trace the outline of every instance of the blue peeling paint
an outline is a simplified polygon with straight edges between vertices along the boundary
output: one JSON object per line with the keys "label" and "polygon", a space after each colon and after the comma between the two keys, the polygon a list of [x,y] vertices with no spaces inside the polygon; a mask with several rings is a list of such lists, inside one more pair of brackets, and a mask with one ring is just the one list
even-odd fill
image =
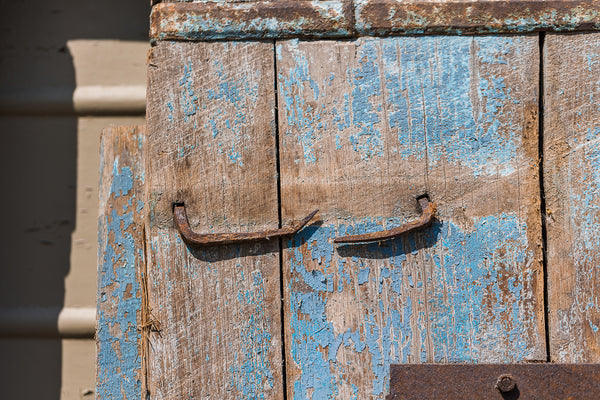
{"label": "blue peeling paint", "polygon": [[[244,167],[244,153],[247,149],[244,144],[252,140],[248,127],[252,122],[253,116],[248,114],[248,104],[255,104],[259,99],[259,84],[261,77],[259,70],[252,74],[242,74],[227,68],[220,59],[215,59],[207,63],[207,67],[202,69],[201,76],[199,71],[194,71],[192,61],[188,60],[179,68],[181,74],[178,79],[180,90],[175,105],[171,102],[166,102],[171,116],[174,107],[180,107],[180,111],[176,114],[185,122],[193,125],[195,131],[199,129],[209,132],[213,140],[204,144],[207,148],[215,147],[215,151],[220,155],[224,155],[226,160],[240,167]],[[180,158],[186,157],[189,153],[188,149],[183,146],[177,150]],[[211,85],[199,84],[199,79],[210,80]],[[226,43],[224,51],[229,47],[235,47],[236,43]],[[188,143],[187,146],[193,149],[196,146]],[[202,113],[197,112],[202,109]]]}
{"label": "blue peeling paint", "polygon": [[359,285],[361,285],[367,282],[368,282],[369,277],[370,269],[369,267],[359,269],[357,279]]}
{"label": "blue peeling paint", "polygon": [[266,315],[264,283],[261,271],[254,271],[252,275],[252,290],[240,289],[237,295],[237,299],[240,304],[239,310],[248,310],[249,305],[253,307],[253,311],[237,316],[245,321],[240,328],[241,353],[235,354],[230,376],[232,386],[236,388],[242,399],[265,399],[265,390],[274,388],[274,378],[268,355],[272,342],[272,338],[268,329],[270,325]]}
{"label": "blue peeling paint", "polygon": [[593,128],[588,128],[584,135],[583,131],[579,135],[584,137],[584,143],[580,144],[584,155],[583,160],[577,160],[578,166],[572,166],[573,170],[580,174],[582,180],[587,184],[581,186],[580,191],[571,191],[569,201],[572,210],[576,210],[577,217],[572,223],[573,228],[578,239],[573,242],[571,251],[579,257],[584,257],[578,262],[591,263],[588,265],[597,265],[596,256],[597,249],[600,248],[600,238],[598,234],[598,220],[597,216],[600,209],[598,205],[598,195],[600,192],[600,125]]}
{"label": "blue peeling paint", "polygon": [[[573,149],[566,158],[569,167],[565,169],[564,176],[560,177],[563,181],[576,182],[572,187],[566,189],[565,210],[570,213],[570,228],[574,239],[569,245],[569,252],[575,266],[574,281],[569,297],[573,298],[570,306],[558,311],[559,323],[566,325],[560,329],[567,331],[572,342],[557,356],[571,358],[575,357],[584,360],[586,356],[584,350],[589,339],[585,332],[599,332],[597,314],[599,298],[597,290],[588,283],[596,281],[600,278],[600,264],[598,260],[598,248],[600,248],[600,238],[598,234],[598,224],[600,212],[598,201],[600,190],[600,125],[592,119],[584,119],[573,134],[566,139]],[[593,101],[592,95],[600,94],[600,82],[596,81],[592,83],[581,92],[581,96],[590,96],[585,107],[579,110],[585,113],[597,113],[597,106]]]}
{"label": "blue peeling paint", "polygon": [[184,121],[188,122],[191,116],[196,115],[197,107],[198,97],[194,90],[192,75],[192,62],[190,58],[183,67],[183,74],[179,81],[179,85],[181,88],[180,99],[180,103],[183,113],[182,113]]}
{"label": "blue peeling paint", "polygon": [[[276,324],[271,318],[273,312],[272,294],[266,292],[271,286],[268,281],[271,277],[265,277],[261,263],[262,257],[256,258],[253,250],[249,251],[247,246],[229,246],[225,249],[212,247],[196,248],[187,247],[184,242],[178,240],[174,252],[191,255],[178,263],[173,263],[169,260],[161,265],[159,257],[153,257],[152,275],[155,287],[150,289],[159,291],[167,298],[180,298],[189,294],[189,290],[209,293],[205,299],[212,305],[182,314],[168,302],[163,304],[163,326],[184,323],[187,334],[177,340],[179,356],[187,358],[191,352],[190,362],[183,367],[190,376],[199,373],[193,369],[191,360],[206,362],[205,372],[200,379],[210,386],[214,370],[210,366],[221,365],[223,360],[214,358],[216,345],[226,352],[228,360],[223,383],[226,387],[219,389],[221,393],[229,393],[231,397],[250,400],[268,398],[270,393],[280,387],[279,374],[280,365],[272,365],[272,359],[278,359],[281,349],[274,348],[281,343],[280,337],[274,337]],[[160,253],[166,247],[173,246],[172,229],[163,229],[152,237],[150,245],[152,254]],[[207,386],[196,387],[192,387],[192,397],[211,389]],[[227,264],[227,273],[223,272],[223,257],[237,261]],[[215,313],[224,313],[227,317],[218,322],[218,318],[213,318]],[[201,334],[197,332],[198,323],[204,324]],[[194,323],[186,324],[185,318],[195,319]]]}
{"label": "blue peeling paint", "polygon": [[[303,162],[313,163],[319,160],[322,147],[335,145],[335,149],[342,151],[355,150],[364,161],[385,156],[384,147],[406,160],[426,160],[432,168],[445,161],[464,166],[476,177],[482,174],[504,176],[514,173],[515,148],[520,148],[523,127],[522,112],[514,113],[506,105],[520,103],[520,97],[515,97],[497,66],[506,69],[512,52],[512,59],[519,59],[525,38],[511,37],[420,37],[364,38],[356,42],[356,68],[347,68],[346,75],[334,74],[322,83],[312,76],[311,68],[317,70],[311,61],[314,56],[308,49],[315,49],[296,41],[287,42],[285,47],[277,47],[278,57],[282,58],[282,51],[293,61],[289,70],[279,72],[280,91],[285,107],[285,116],[288,127],[285,140],[288,144],[293,129],[294,138],[303,149]],[[321,98],[332,84],[338,87],[350,87],[334,98],[328,98],[325,104],[310,100]],[[319,65],[318,74],[328,73],[325,67],[337,72],[339,65]],[[325,143],[331,135],[332,124],[340,130],[335,135],[335,143]],[[397,135],[397,141],[390,136],[384,138],[384,130]],[[475,68],[474,65],[485,65],[485,68]]]}
{"label": "blue peeling paint", "polygon": [[[513,172],[514,149],[519,147],[522,133],[521,115],[508,115],[503,108],[504,104],[520,100],[512,97],[510,89],[506,87],[503,76],[481,72],[470,65],[480,63],[502,65],[507,63],[506,53],[519,48],[522,38],[510,37],[424,37],[387,39],[381,41],[389,112],[389,128],[397,132],[399,141],[398,154],[405,159],[426,157],[433,167],[443,159],[470,168],[476,177],[482,173],[506,175]],[[503,113],[505,123],[502,127],[502,134],[499,134],[499,116]]]}
{"label": "blue peeling paint", "polygon": [[[314,148],[316,142],[321,139],[322,131],[326,128],[323,124],[319,125],[321,118],[321,107],[315,108],[311,105],[316,103],[307,101],[310,97],[316,102],[319,98],[319,91],[317,82],[310,77],[310,73],[308,69],[309,62],[301,53],[293,53],[295,64],[287,77],[279,73],[279,79],[281,82],[280,88],[285,106],[287,122],[289,129],[284,133],[290,136],[292,127],[296,127],[294,133],[303,148],[304,160],[309,163],[313,163],[317,161],[317,149]],[[311,94],[302,95],[306,92],[300,90],[305,87]],[[280,52],[282,47],[277,47],[276,50]],[[292,42],[297,46],[298,40]]]}
{"label": "blue peeling paint", "polygon": [[381,95],[381,85],[379,73],[379,65],[376,48],[373,44],[374,42],[369,42],[359,47],[358,52],[359,68],[355,69],[352,76],[353,83],[352,92],[352,118],[353,126],[358,129],[355,133],[350,134],[349,139],[353,149],[361,154],[362,159],[367,160],[375,156],[383,157],[383,144],[380,130],[378,125],[381,121],[380,119],[381,105],[372,103],[375,97]]}
{"label": "blue peeling paint", "polygon": [[127,196],[129,192],[133,187],[133,173],[129,167],[123,167],[121,170],[118,165],[119,161],[118,156],[113,165],[113,180],[111,189],[115,197]]}
{"label": "blue peeling paint", "polygon": [[[141,383],[139,377],[141,362],[138,352],[138,345],[140,334],[137,328],[137,313],[141,306],[140,288],[136,275],[136,265],[143,256],[141,246],[135,242],[131,229],[136,229],[134,222],[134,213],[140,213],[144,207],[143,202],[136,200],[134,195],[130,193],[133,187],[132,170],[128,167],[119,167],[119,158],[114,161],[112,182],[109,195],[114,199],[123,196],[130,197],[121,209],[115,208],[99,222],[99,256],[101,260],[99,268],[98,297],[98,304],[109,302],[110,306],[98,307],[98,321],[97,340],[98,344],[96,396],[103,399],[124,398],[131,399],[141,397]],[[135,211],[131,204],[136,201]]]}
{"label": "blue peeling paint", "polygon": [[[483,360],[493,354],[506,361],[527,360],[534,348],[526,341],[535,322],[535,312],[527,306],[527,286],[532,284],[533,271],[513,269],[527,264],[533,257],[527,243],[526,226],[516,215],[502,214],[478,219],[471,230],[465,231],[450,221],[438,222],[423,234],[410,236],[381,244],[370,244],[358,247],[345,246],[335,249],[331,243],[333,237],[350,233],[364,233],[383,229],[381,220],[360,220],[353,225],[323,226],[317,229],[305,229],[288,242],[291,275],[289,312],[291,316],[291,357],[301,373],[294,383],[294,399],[328,399],[337,397],[342,384],[352,385],[350,367],[337,358],[341,348],[357,356],[366,351],[369,355],[367,364],[359,366],[373,374],[372,391],[362,396],[382,396],[387,390],[390,363],[417,361],[460,362]],[[326,310],[335,297],[331,294],[339,283],[343,283],[343,291],[362,305],[365,311],[357,310],[357,325],[338,332],[333,322],[337,317]],[[385,304],[380,300],[382,289],[390,301]],[[424,273],[426,266],[431,266],[432,275]],[[355,291],[354,278],[363,290]],[[382,259],[383,263],[372,263],[373,259]],[[371,267],[362,267],[364,262],[370,262]]]}

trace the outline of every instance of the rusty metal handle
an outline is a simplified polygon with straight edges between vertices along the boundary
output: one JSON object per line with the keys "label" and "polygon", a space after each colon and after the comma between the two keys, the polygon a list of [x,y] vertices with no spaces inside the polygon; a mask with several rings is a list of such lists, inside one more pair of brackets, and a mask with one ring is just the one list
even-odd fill
{"label": "rusty metal handle", "polygon": [[417,200],[423,211],[421,218],[417,220],[389,230],[363,234],[338,237],[334,239],[334,243],[346,243],[369,242],[386,240],[429,226],[433,221],[436,211],[436,205],[434,202],[430,202],[428,196],[420,196]]}
{"label": "rusty metal handle", "polygon": [[233,244],[251,241],[267,240],[275,238],[293,235],[309,222],[319,210],[315,210],[303,219],[284,228],[246,233],[229,233],[201,234],[193,232],[189,224],[184,204],[175,204],[173,208],[175,225],[181,235],[186,242],[196,245],[214,245]]}

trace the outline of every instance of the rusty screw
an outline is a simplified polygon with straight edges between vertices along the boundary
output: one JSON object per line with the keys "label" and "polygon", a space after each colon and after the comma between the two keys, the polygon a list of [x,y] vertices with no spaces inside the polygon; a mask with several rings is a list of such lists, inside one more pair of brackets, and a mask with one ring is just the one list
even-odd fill
{"label": "rusty screw", "polygon": [[496,383],[496,387],[500,392],[505,393],[509,392],[515,389],[516,385],[516,383],[512,375],[506,374],[499,376]]}

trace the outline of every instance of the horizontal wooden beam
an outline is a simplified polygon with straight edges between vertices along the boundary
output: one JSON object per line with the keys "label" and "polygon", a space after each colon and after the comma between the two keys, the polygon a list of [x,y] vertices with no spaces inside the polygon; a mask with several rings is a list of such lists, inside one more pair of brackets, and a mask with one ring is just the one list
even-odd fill
{"label": "horizontal wooden beam", "polygon": [[382,0],[363,0],[356,4],[356,31],[360,34],[382,35],[393,34],[431,34],[435,33],[452,34],[487,33],[521,33],[539,31],[559,31],[596,30],[600,28],[600,2],[596,0],[512,0],[504,1],[498,0],[476,1],[439,1],[435,2]]}
{"label": "horizontal wooden beam", "polygon": [[152,40],[207,40],[230,39],[270,39],[284,37],[343,37],[352,34],[351,12],[350,3],[345,4],[340,1],[261,1],[244,3],[159,3],[152,8],[150,35]]}
{"label": "horizontal wooden beam", "polygon": [[219,3],[209,2],[158,3],[152,8],[150,35],[152,41],[163,40],[216,40],[297,38],[336,38],[369,35],[430,34],[519,33],[542,31],[600,30],[600,0],[487,0],[483,1],[365,0],[341,1],[274,1],[232,2]]}

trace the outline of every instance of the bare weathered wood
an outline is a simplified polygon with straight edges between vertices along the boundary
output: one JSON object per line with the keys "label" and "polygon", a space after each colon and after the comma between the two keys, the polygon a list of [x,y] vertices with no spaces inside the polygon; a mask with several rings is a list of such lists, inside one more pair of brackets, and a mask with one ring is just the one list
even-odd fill
{"label": "bare weathered wood", "polygon": [[523,33],[538,31],[600,30],[600,0],[400,0],[325,0],[209,1],[197,1],[166,1],[154,6],[151,14],[150,35],[152,40],[227,40],[280,38],[333,38],[373,35],[415,34]]}
{"label": "bare weathered wood", "polygon": [[[537,36],[489,36],[485,37],[442,37],[362,38],[355,41],[283,41],[277,43],[281,168],[281,197],[283,222],[299,218],[306,209],[319,208],[323,223],[305,229],[286,243],[284,250],[284,303],[288,398],[382,398],[386,394],[390,363],[449,362],[504,362],[545,360],[541,226],[539,203],[537,102],[539,55]],[[425,193],[437,204],[438,220],[422,232],[375,244],[333,245],[333,237],[383,230],[419,218],[420,210],[415,198]]]}
{"label": "bare weathered wood", "polygon": [[360,34],[431,34],[435,33],[450,34],[485,33],[523,33],[543,30],[547,31],[600,30],[600,1],[596,0],[445,0],[356,0],[355,4],[356,32]]}
{"label": "bare weathered wood", "polygon": [[142,384],[144,380],[142,365],[141,310],[142,300],[141,273],[145,266],[144,243],[144,217],[146,204],[144,182],[145,167],[143,153],[145,138],[144,126],[107,128],[102,135],[101,166],[101,178],[99,190],[99,243],[98,266],[97,327],[96,337],[97,351],[96,400],[116,399],[142,399]]}
{"label": "bare weathered wood", "polygon": [[277,170],[276,166],[273,44],[229,42],[213,43],[161,43],[153,48],[149,60],[148,117],[148,156],[147,183],[149,203],[148,241],[149,257],[148,272],[149,308],[157,329],[150,336],[150,390],[153,399],[196,398],[282,398],[279,242],[275,240],[265,242],[197,248],[185,245],[173,223],[173,203],[184,203],[192,230],[199,232],[245,232],[278,228]]}
{"label": "bare weathered wood", "polygon": [[552,361],[565,362],[600,362],[600,356],[600,237],[600,73],[600,34],[546,35],[544,57],[544,174],[548,247],[547,255],[550,345]]}
{"label": "bare weathered wood", "polygon": [[351,3],[335,0],[320,0],[318,1],[267,1],[223,2],[165,3],[154,6],[151,13],[150,36],[152,40],[166,40],[175,39],[179,40],[250,39],[259,39],[289,37],[347,37],[352,31]]}

